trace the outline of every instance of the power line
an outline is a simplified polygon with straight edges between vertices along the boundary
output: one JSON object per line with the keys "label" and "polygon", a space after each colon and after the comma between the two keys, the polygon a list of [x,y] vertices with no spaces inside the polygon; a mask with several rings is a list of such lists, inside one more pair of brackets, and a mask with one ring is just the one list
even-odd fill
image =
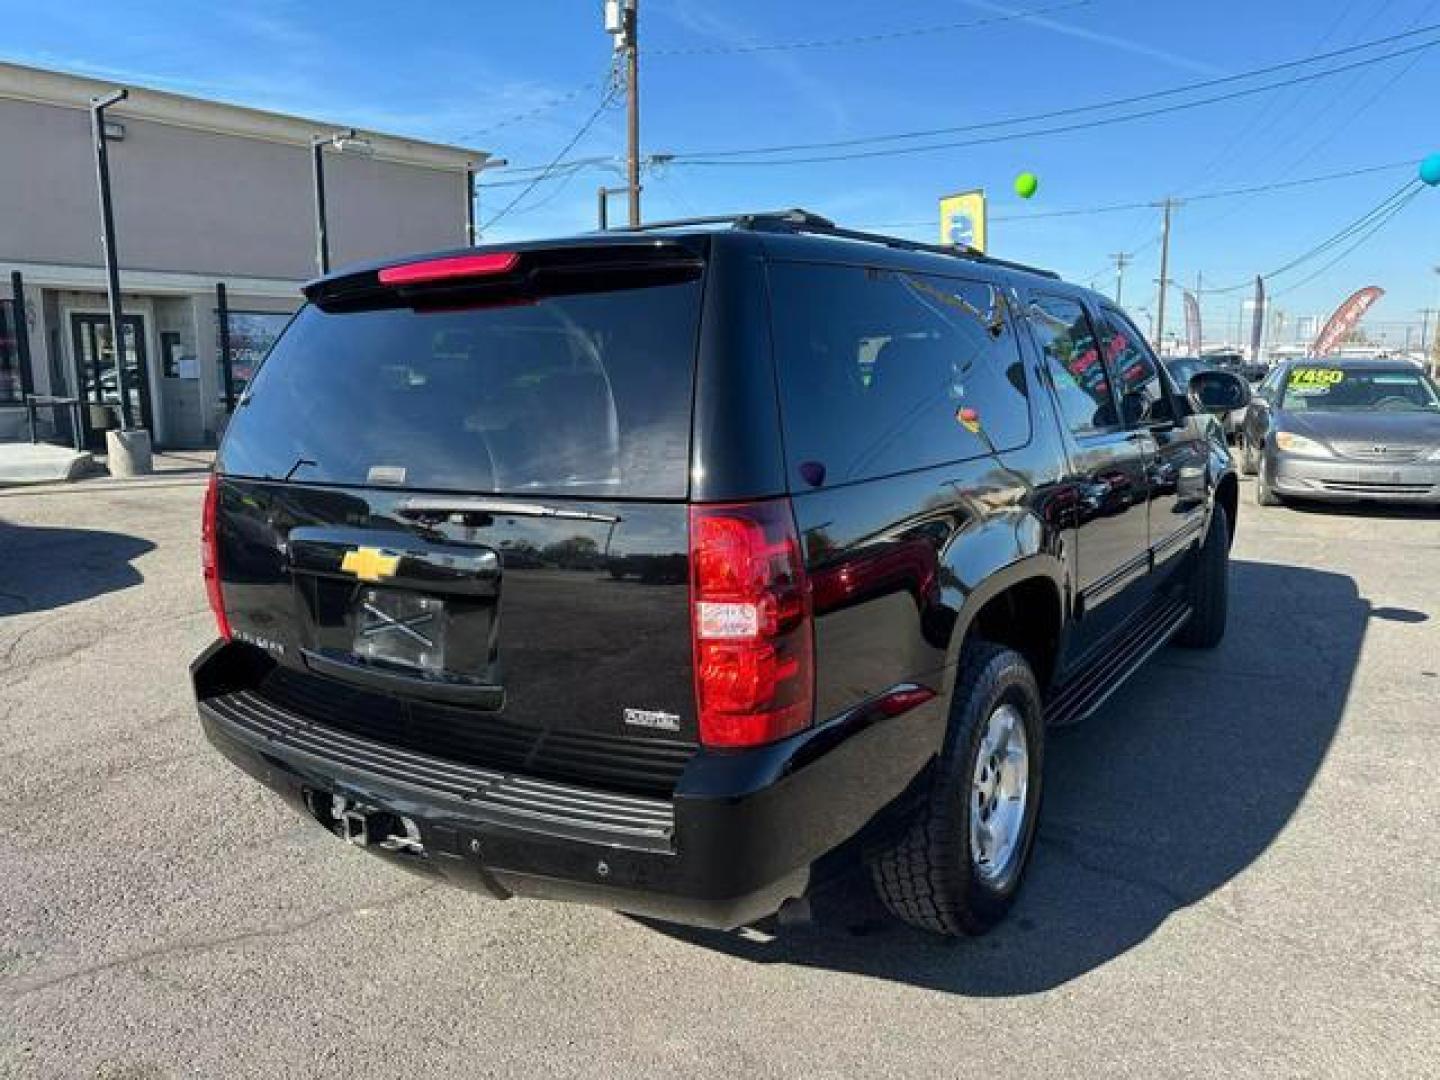
{"label": "power line", "polygon": [[[1288,272],[1349,238],[1398,204],[1403,205],[1424,187],[1418,179],[1411,179],[1374,207],[1323,241],[1279,267],[1261,276],[1267,280]],[[1236,285],[1203,290],[1206,295],[1221,295],[1238,292],[1251,286],[1251,282],[1246,281]]]}
{"label": "power line", "polygon": [[[1278,92],[1273,100],[1260,103],[1256,112],[1250,116],[1243,130],[1233,134],[1224,149],[1218,153],[1201,169],[1191,174],[1193,182],[1198,185],[1207,181],[1216,174],[1218,166],[1228,161],[1250,135],[1263,128],[1264,122],[1281,100],[1288,100],[1289,94]],[[1313,49],[1323,49],[1331,40],[1350,14],[1349,6],[1345,5],[1320,37],[1315,42]]]}
{"label": "power line", "polygon": [[539,105],[516,113],[489,125],[457,136],[454,141],[462,143],[519,122],[526,121],[567,103],[602,85],[602,81],[591,81],[561,94]]}
{"label": "power line", "polygon": [[[716,159],[811,150],[834,149],[970,132],[1048,120],[1121,107],[1212,88],[1322,62],[1440,30],[1440,22],[1366,42],[1228,76],[1213,78],[1163,90],[1144,93],[1081,106],[969,124],[839,140],[690,152],[682,157]],[[1382,61],[1438,44],[1432,40],[1420,46],[1375,57],[1350,65],[1308,74],[1291,81],[1284,81],[1237,92],[1234,96],[1264,92],[1313,79],[1327,77],[1361,66]],[[1202,104],[1228,99],[1222,96],[1198,102]]]}
{"label": "power line", "polygon": [[544,165],[498,168],[493,171],[506,175],[509,179],[493,181],[486,184],[487,188],[521,186],[529,182],[529,178],[535,174],[559,175],[565,172],[573,172],[596,167],[617,167],[620,163],[620,159],[613,155],[598,155],[589,157],[573,159],[550,166]]}
{"label": "power line", "polygon": [[1057,14],[1093,5],[1097,0],[1071,0],[1049,7],[997,15],[969,21],[945,23],[858,35],[831,38],[737,45],[678,47],[644,50],[646,58],[750,54],[764,52],[808,50],[874,44],[953,31],[973,29]]}
{"label": "power line", "polygon": [[539,172],[508,204],[481,227],[481,232],[491,228],[510,213],[516,206],[523,199],[558,166],[562,164],[563,158],[590,130],[616,95],[613,87],[607,90],[596,107],[576,133],[555,156],[547,167]]}
{"label": "power line", "polygon": [[[1251,186],[1198,193],[1186,197],[1186,201],[1214,200],[1259,194],[1334,181],[1404,168],[1412,168],[1419,163],[1417,158],[1308,177]],[[1012,215],[995,215],[990,217],[990,222],[1015,222],[1140,210],[1153,208],[1156,198],[1140,201]],[[895,228],[917,228],[934,224],[933,218],[920,221],[893,222],[864,225],[859,227],[872,229]]]}
{"label": "power line", "polygon": [[[1288,162],[1280,174],[1291,172],[1302,167],[1339,136],[1352,133],[1359,118],[1413,70],[1427,55],[1421,51],[1382,82],[1378,90],[1343,120],[1336,119],[1334,109],[1351,99],[1350,89],[1359,85],[1365,76],[1361,74],[1333,89],[1332,96],[1317,109],[1311,108],[1311,115],[1324,117],[1320,138]],[[1263,159],[1274,160],[1276,148],[1294,145],[1297,135],[1305,132],[1308,126],[1295,121],[1292,116],[1291,131],[1281,137],[1278,144],[1271,142]],[[1201,220],[1200,226],[1211,227],[1229,219],[1249,204],[1242,202]],[[1406,29],[1413,29],[1433,15],[1440,2],[1434,0],[1410,23]],[[1380,8],[1361,20],[1364,26],[1372,25],[1389,3],[1382,3]],[[1331,33],[1345,20],[1346,12],[1332,27]],[[1296,106],[1305,101],[1302,93],[1295,101]]]}
{"label": "power line", "polygon": [[[1179,112],[1262,93],[1281,87],[1328,78],[1348,71],[1434,48],[1440,41],[1436,40],[1318,72],[1303,74],[1284,81],[1121,115],[1082,122],[964,140],[822,155],[744,161],[734,160],[735,150],[728,159],[691,153],[675,155],[675,164],[706,167],[762,166],[789,166],[896,156],[988,145],[1110,126]],[[900,136],[879,137],[874,141],[890,141]]]}
{"label": "power line", "polygon": [[1346,259],[1378,233],[1407,207],[1424,190],[1423,186],[1417,184],[1380,218],[1372,223],[1366,231],[1337,256],[1303,279],[1274,294],[1275,298],[1289,294],[1322,276],[1335,266]]}

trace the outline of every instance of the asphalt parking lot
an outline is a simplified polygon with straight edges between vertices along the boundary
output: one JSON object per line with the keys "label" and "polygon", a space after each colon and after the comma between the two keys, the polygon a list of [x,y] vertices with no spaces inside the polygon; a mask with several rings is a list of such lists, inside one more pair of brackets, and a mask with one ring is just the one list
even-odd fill
{"label": "asphalt parking lot", "polygon": [[1257,508],[1247,482],[1234,560],[1231,632],[1215,654],[1167,650],[1084,727],[1055,737],[1048,755],[1047,796],[1033,876],[1011,921],[988,938],[949,944],[856,915],[773,936],[679,931],[592,909],[478,899],[392,870],[304,822],[207,748],[194,718],[184,669],[213,632],[198,571],[199,477],[178,473],[153,483],[0,494],[0,1074],[8,1076],[1027,1076],[1436,1076],[1440,1055],[1440,515]]}

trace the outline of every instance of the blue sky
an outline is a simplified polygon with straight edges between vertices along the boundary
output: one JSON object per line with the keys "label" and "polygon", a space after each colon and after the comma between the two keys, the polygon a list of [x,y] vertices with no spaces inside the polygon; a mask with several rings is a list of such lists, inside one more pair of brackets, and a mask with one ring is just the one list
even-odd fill
{"label": "blue sky", "polygon": [[[684,154],[763,145],[819,142],[982,122],[1160,90],[1289,60],[1440,22],[1440,0],[1220,0],[1195,4],[1136,0],[848,0],[780,4],[758,0],[641,0],[643,150]],[[937,195],[976,186],[992,192],[992,251],[1056,268],[1072,279],[1113,290],[1109,253],[1134,252],[1125,285],[1127,307],[1154,309],[1159,211],[1147,208],[1054,218],[1042,214],[1232,189],[1412,160],[1440,150],[1440,51],[1437,47],[1328,78],[1189,111],[1075,132],[930,152],[811,165],[735,168],[669,165],[647,178],[648,218],[800,204],[849,223],[933,239]],[[0,57],[484,149],[522,165],[547,163],[575,134],[600,100],[611,51],[597,0],[296,3],[283,0],[211,6],[160,0],[46,5],[0,1]],[[1175,213],[1171,277],[1230,285],[1282,265],[1370,209],[1415,174],[1411,166],[1260,195],[1195,201]],[[1352,289],[1373,282],[1389,291],[1369,322],[1398,336],[1420,307],[1440,304],[1440,188],[1423,192],[1389,226],[1332,269],[1305,283],[1328,259],[1317,259],[1273,280],[1280,308],[1294,316],[1325,313]],[[487,237],[500,240],[592,228],[596,186],[622,179],[603,167],[540,183]],[[605,111],[569,156],[585,158],[623,154],[623,112]],[[830,47],[733,52],[738,47],[888,34],[900,36]],[[1204,298],[1211,328],[1237,319],[1243,293]],[[1010,192],[1020,170],[1038,173],[1041,192],[1027,203]],[[481,218],[488,218],[520,190],[504,186],[483,193]],[[961,29],[924,29],[1040,9],[1050,13]],[[1174,327],[1180,299],[1172,293],[1169,322]]]}

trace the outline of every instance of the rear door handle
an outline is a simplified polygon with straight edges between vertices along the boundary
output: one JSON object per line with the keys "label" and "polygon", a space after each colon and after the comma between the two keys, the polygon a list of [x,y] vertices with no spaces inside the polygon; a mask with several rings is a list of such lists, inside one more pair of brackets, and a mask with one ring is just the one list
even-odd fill
{"label": "rear door handle", "polygon": [[407,532],[345,528],[301,526],[290,530],[288,542],[290,565],[296,572],[340,576],[354,576],[360,580],[378,581],[345,565],[348,555],[368,549],[375,554],[371,564],[383,571],[383,581],[416,585],[431,590],[494,594],[502,567],[497,550],[482,545],[430,542]]}

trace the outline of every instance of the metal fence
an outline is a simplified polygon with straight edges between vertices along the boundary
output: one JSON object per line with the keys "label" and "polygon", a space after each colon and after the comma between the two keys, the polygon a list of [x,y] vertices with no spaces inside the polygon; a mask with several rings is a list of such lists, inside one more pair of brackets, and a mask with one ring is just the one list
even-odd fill
{"label": "metal fence", "polygon": [[26,394],[22,403],[0,404],[0,411],[24,411],[29,443],[48,442],[72,446],[77,452],[84,448],[86,427],[82,414],[82,403],[79,398]]}

